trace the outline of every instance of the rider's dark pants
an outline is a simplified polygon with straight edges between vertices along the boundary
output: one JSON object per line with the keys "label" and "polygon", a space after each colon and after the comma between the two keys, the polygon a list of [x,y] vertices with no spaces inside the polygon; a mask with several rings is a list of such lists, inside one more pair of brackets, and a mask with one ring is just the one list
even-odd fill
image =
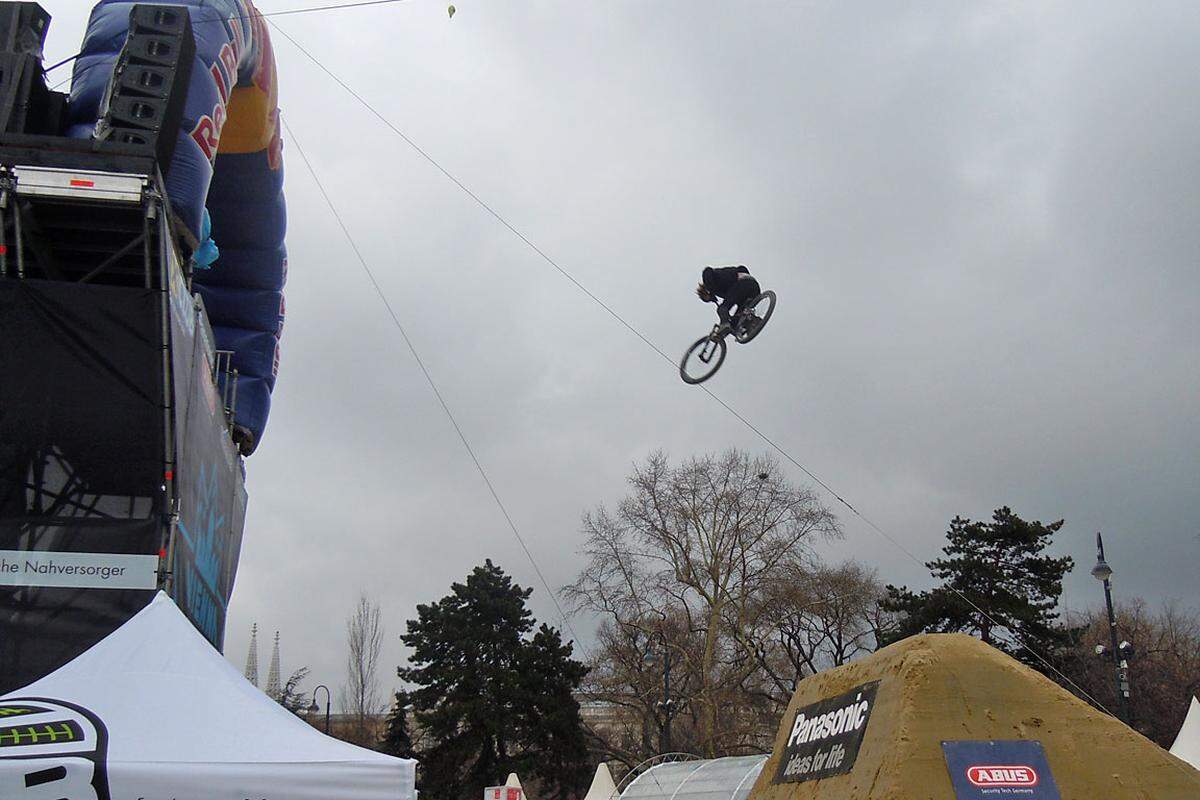
{"label": "rider's dark pants", "polygon": [[732,313],[736,314],[741,310],[741,306],[748,301],[752,300],[762,292],[756,279],[750,278],[741,278],[736,281],[731,291],[723,299],[722,303],[718,307],[718,314],[724,324],[730,322],[730,311],[737,307]]}

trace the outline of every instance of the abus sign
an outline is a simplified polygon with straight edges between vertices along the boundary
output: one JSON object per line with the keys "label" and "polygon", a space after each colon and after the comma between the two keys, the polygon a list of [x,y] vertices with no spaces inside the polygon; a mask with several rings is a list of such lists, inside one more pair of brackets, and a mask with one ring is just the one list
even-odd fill
{"label": "abus sign", "polygon": [[1062,800],[1041,742],[1034,740],[992,740],[988,741],[942,741],[942,746],[956,800]]}
{"label": "abus sign", "polygon": [[975,787],[1030,787],[1038,785],[1038,776],[1036,770],[1031,767],[1006,765],[1004,766],[973,766],[967,769],[967,778]]}

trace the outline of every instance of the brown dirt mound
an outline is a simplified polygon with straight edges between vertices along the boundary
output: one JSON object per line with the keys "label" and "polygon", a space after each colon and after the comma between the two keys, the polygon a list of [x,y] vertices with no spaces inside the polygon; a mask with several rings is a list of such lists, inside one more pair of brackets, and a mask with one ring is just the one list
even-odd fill
{"label": "brown dirt mound", "polygon": [[[781,725],[773,751],[748,800],[956,800],[941,745],[942,740],[996,740],[1027,739],[1040,741],[1063,800],[1200,800],[1200,773],[1115,719],[1090,707],[1040,674],[974,638],[959,633],[911,637],[859,661],[806,678],[799,685]],[[880,681],[855,761],[848,773],[800,782],[774,782],[798,709],[843,694],[873,681]]]}

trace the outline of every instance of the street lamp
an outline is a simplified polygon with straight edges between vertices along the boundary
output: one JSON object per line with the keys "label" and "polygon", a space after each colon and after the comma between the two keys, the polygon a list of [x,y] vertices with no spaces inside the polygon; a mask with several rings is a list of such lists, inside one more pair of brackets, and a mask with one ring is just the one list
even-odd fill
{"label": "street lamp", "polygon": [[[671,752],[671,722],[677,705],[670,695],[670,678],[671,656],[665,638],[660,632],[659,637],[663,646],[663,675],[664,679],[662,700],[658,701],[655,706],[662,714],[662,721],[660,729],[660,751],[665,754]],[[658,660],[657,656],[651,652],[645,656],[644,661],[649,664],[655,664]]]}
{"label": "street lamp", "polygon": [[311,704],[307,710],[310,715],[315,714],[319,712],[319,707],[316,701],[317,690],[324,689],[326,694],[326,698],[324,724],[324,733],[328,735],[330,730],[330,693],[328,687],[324,685],[318,685],[313,692],[313,699]]}
{"label": "street lamp", "polygon": [[[1118,716],[1124,723],[1129,724],[1129,707],[1130,686],[1128,678],[1128,659],[1132,656],[1133,648],[1129,642],[1118,643],[1116,624],[1111,592],[1110,579],[1114,571],[1105,560],[1101,533],[1097,531],[1097,562],[1091,570],[1092,576],[1103,583],[1105,595],[1111,646],[1110,655],[1115,665],[1115,671],[1118,707]],[[1103,645],[1098,645],[1096,649],[1097,655],[1105,655]]]}

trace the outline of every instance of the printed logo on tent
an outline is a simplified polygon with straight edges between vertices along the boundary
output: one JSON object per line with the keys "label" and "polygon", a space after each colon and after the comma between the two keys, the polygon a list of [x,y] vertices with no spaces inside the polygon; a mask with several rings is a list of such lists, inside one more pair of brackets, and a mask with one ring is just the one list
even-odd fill
{"label": "printed logo on tent", "polygon": [[92,712],[80,706],[61,700],[30,697],[0,701],[0,798],[7,800],[110,800],[106,767],[107,731],[101,720]]}

